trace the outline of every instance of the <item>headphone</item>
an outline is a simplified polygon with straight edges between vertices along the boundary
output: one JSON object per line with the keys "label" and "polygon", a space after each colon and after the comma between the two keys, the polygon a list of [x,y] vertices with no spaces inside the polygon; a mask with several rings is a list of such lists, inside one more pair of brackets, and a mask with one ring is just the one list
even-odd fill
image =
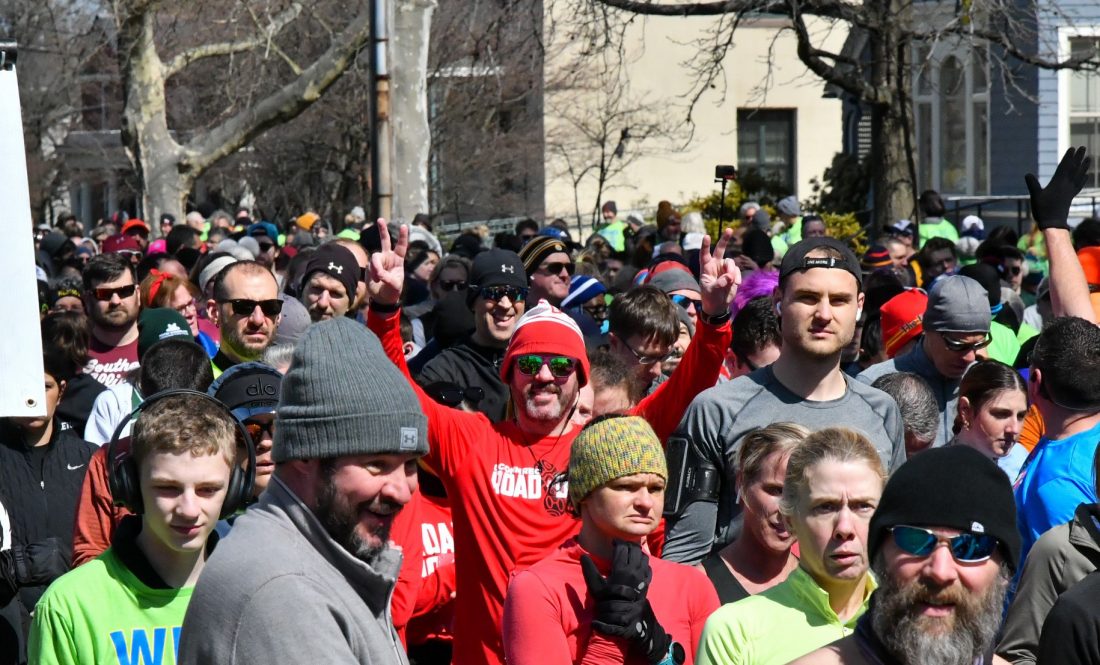
{"label": "headphone", "polygon": [[232,515],[245,506],[251,497],[255,478],[256,456],[255,445],[245,426],[224,403],[205,393],[189,389],[168,389],[157,393],[146,399],[119,423],[108,445],[107,453],[108,475],[108,485],[115,506],[125,507],[135,514],[142,514],[144,510],[137,465],[130,451],[119,451],[117,447],[123,431],[143,410],[163,399],[176,396],[187,396],[201,398],[231,418],[246,449],[247,455],[247,468],[242,469],[239,463],[232,464],[229,481],[219,518],[224,519]]}

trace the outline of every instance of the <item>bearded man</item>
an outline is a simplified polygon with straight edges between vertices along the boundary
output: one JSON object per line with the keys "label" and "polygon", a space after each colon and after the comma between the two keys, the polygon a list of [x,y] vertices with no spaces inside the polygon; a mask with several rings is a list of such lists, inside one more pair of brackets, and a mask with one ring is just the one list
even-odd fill
{"label": "bearded man", "polygon": [[928,451],[907,462],[889,479],[869,529],[869,549],[873,569],[881,583],[853,634],[796,660],[792,665],[982,665],[1008,662],[992,653],[1000,626],[1006,590],[1019,562],[1021,542],[1016,527],[1016,511],[1010,482],[996,464],[967,446],[952,446]]}

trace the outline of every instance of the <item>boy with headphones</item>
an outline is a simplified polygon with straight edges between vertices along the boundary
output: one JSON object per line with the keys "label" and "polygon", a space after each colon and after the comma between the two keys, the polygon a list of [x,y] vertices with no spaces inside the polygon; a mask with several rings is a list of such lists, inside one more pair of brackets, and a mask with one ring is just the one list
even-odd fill
{"label": "boy with headphones", "polygon": [[125,518],[116,530],[111,546],[103,554],[54,581],[37,605],[30,634],[30,663],[158,663],[170,651],[174,663],[183,619],[196,582],[217,539],[212,530],[220,517],[235,509],[251,491],[252,473],[243,471],[236,463],[238,437],[246,436],[226,407],[201,392],[178,390],[152,396],[131,416],[135,421],[130,452],[116,454],[116,441],[110,442],[109,479],[115,501],[124,503],[134,514]]}

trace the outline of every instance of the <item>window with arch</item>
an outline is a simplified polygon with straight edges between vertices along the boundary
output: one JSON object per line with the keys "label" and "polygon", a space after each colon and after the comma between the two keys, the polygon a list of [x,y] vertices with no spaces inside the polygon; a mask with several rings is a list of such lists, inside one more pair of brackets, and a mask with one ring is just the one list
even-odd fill
{"label": "window with arch", "polygon": [[983,48],[955,47],[940,42],[935,48],[925,45],[917,46],[914,55],[914,116],[918,189],[934,189],[944,194],[967,195],[989,195],[989,84],[987,51]]}

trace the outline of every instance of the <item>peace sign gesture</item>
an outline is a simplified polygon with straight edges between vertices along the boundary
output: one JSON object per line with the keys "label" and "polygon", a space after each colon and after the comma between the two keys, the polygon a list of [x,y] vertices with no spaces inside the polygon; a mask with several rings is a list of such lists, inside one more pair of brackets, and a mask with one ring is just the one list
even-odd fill
{"label": "peace sign gesture", "polygon": [[700,285],[702,289],[702,309],[704,314],[712,317],[721,315],[729,310],[729,306],[734,298],[741,283],[741,273],[734,260],[725,258],[725,254],[729,243],[733,236],[733,229],[726,229],[719,239],[713,255],[710,250],[711,241],[708,233],[704,235],[700,255]]}
{"label": "peace sign gesture", "polygon": [[401,226],[396,246],[392,246],[388,226],[385,219],[379,218],[377,222],[381,245],[381,250],[372,254],[369,261],[368,290],[371,300],[382,305],[395,305],[399,302],[404,282],[404,260],[408,246],[408,228],[405,224]]}

